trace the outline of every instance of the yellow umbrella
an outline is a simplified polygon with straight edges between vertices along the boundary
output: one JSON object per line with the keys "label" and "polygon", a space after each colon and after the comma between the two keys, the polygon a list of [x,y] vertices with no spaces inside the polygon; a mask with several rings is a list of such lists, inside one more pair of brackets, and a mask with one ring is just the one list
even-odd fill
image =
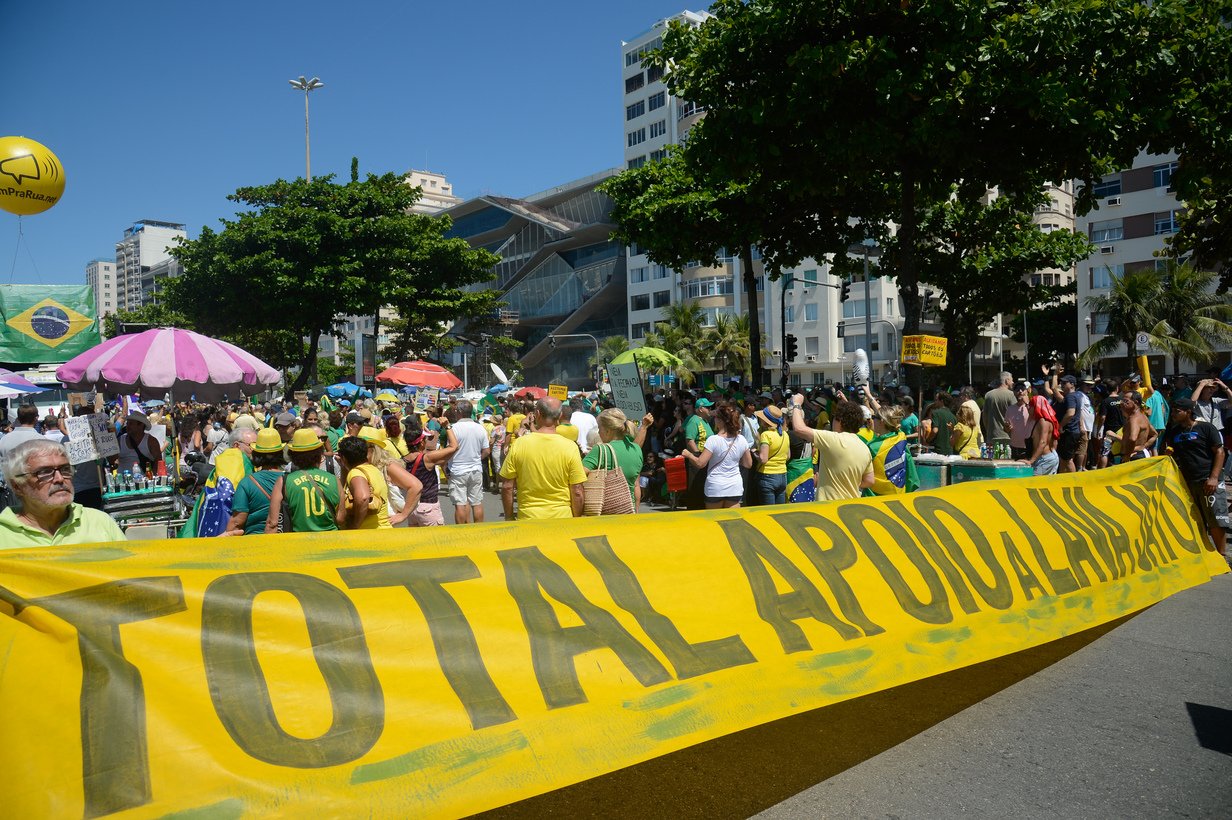
{"label": "yellow umbrella", "polygon": [[389,390],[385,390],[375,396],[375,400],[390,402],[400,402],[400,397],[395,393]]}

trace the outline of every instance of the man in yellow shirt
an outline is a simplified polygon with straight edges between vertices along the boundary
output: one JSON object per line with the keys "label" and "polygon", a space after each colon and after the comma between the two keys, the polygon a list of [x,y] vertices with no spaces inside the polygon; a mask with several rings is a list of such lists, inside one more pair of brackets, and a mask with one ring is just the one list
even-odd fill
{"label": "man in yellow shirt", "polygon": [[510,446],[500,472],[503,479],[502,498],[506,521],[514,518],[514,490],[518,491],[518,520],[580,517],[584,504],[583,485],[587,479],[576,443],[556,434],[562,411],[560,400],[548,397],[535,403],[533,432],[521,436]]}
{"label": "man in yellow shirt", "polygon": [[856,433],[864,426],[863,406],[850,401],[836,403],[833,416],[837,431],[811,429],[804,420],[802,406],[804,395],[797,393],[792,396],[791,417],[791,435],[795,440],[812,444],[819,457],[816,485],[817,500],[853,499],[860,497],[862,488],[873,486],[875,479],[871,452],[866,444]]}

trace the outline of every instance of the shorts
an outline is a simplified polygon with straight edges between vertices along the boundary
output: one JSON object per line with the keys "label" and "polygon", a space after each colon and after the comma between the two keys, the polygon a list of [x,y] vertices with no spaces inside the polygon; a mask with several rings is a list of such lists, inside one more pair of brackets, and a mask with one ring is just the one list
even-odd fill
{"label": "shorts", "polygon": [[1214,494],[1207,496],[1204,492],[1205,482],[1187,482],[1189,488],[1198,509],[1200,518],[1208,531],[1215,528],[1229,529],[1228,503],[1225,483],[1221,481],[1217,486]]}
{"label": "shorts", "polygon": [[449,490],[450,498],[455,506],[466,504],[478,505],[483,503],[483,477],[482,470],[462,473],[451,473],[449,483]]}
{"label": "shorts", "polygon": [[441,526],[445,524],[439,501],[435,502],[418,504],[409,519],[411,526],[419,527],[432,526]]}
{"label": "shorts", "polygon": [[1035,462],[1033,466],[1033,474],[1036,476],[1057,474],[1059,458],[1055,450],[1041,455]]}
{"label": "shorts", "polygon": [[1073,458],[1078,448],[1080,441],[1080,433],[1072,431],[1063,431],[1060,436],[1056,451],[1058,458],[1062,461],[1067,461]]}
{"label": "shorts", "polygon": [[719,503],[724,502],[739,503],[743,503],[744,497],[743,495],[724,496],[715,496],[705,495],[705,500],[709,503]]}
{"label": "shorts", "polygon": [[1090,435],[1088,431],[1082,431],[1079,436],[1075,453],[1086,456],[1089,452]]}

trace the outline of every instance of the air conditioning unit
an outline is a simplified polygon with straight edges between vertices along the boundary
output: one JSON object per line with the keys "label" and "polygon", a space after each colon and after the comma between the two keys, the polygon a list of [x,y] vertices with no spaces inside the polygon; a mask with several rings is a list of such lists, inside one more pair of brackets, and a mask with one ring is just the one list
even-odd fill
{"label": "air conditioning unit", "polygon": [[813,354],[806,355],[806,362],[817,362],[817,355]]}
{"label": "air conditioning unit", "polygon": [[775,357],[781,357],[782,355],[782,351],[777,349],[772,351],[772,356]]}
{"label": "air conditioning unit", "polygon": [[1106,206],[1119,206],[1122,202],[1122,198],[1119,196],[1109,197],[1106,201]]}
{"label": "air conditioning unit", "polygon": [[1114,253],[1114,246],[1107,245],[1109,246],[1100,246],[1100,254],[1109,255]]}

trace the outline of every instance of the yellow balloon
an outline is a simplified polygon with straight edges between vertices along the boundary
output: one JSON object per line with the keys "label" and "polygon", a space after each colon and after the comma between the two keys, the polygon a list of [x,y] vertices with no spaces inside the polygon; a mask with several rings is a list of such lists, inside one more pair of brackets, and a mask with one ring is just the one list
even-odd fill
{"label": "yellow balloon", "polygon": [[0,137],[0,208],[18,215],[29,215],[46,211],[59,201],[65,189],[65,174],[59,158],[47,147],[33,140],[18,136]]}

